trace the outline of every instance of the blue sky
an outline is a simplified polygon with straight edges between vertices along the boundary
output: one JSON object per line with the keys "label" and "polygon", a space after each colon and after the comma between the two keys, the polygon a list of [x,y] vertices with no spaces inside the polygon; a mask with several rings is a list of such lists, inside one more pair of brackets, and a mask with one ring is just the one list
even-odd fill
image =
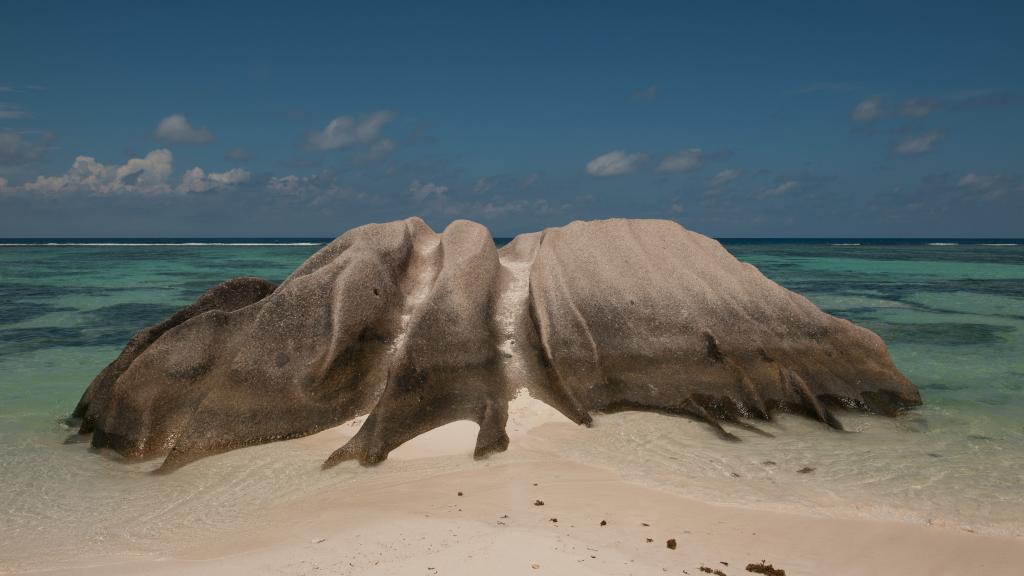
{"label": "blue sky", "polygon": [[362,223],[420,215],[438,229],[457,217],[479,220],[500,237],[580,219],[615,217],[671,218],[696,231],[721,236],[1024,236],[1024,33],[1024,9],[1013,3],[643,2],[394,3],[138,2],[8,2],[0,11],[0,236],[333,236]]}

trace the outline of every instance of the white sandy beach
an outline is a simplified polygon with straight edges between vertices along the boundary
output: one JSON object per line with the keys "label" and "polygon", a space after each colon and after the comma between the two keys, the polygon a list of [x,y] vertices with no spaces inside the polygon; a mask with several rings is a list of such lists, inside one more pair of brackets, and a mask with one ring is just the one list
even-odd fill
{"label": "white sandy beach", "polygon": [[[1024,561],[1024,539],[902,522],[829,517],[709,504],[625,480],[615,471],[565,460],[553,445],[590,432],[576,427],[540,403],[522,397],[512,404],[509,451],[486,460],[450,467],[445,462],[470,459],[476,428],[472,423],[454,423],[422,436],[397,449],[379,470],[335,489],[282,500],[200,540],[170,538],[142,553],[127,544],[119,552],[86,559],[59,558],[30,571],[41,574],[701,574],[701,566],[730,575],[747,574],[746,564],[764,560],[789,574],[1019,574]],[[315,436],[289,443],[296,448],[316,448],[328,454],[357,428],[344,425]],[[419,460],[439,465],[388,471],[389,463]],[[674,550],[665,545],[670,538],[678,543]]]}

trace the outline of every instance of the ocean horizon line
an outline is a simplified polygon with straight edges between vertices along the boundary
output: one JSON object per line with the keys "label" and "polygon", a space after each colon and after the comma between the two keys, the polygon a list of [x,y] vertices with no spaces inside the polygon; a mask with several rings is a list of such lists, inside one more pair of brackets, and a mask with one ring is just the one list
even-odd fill
{"label": "ocean horizon line", "polygon": [[[290,236],[238,237],[168,236],[164,237],[22,237],[0,238],[0,247],[37,246],[129,247],[162,246],[183,246],[187,247],[218,246],[258,247],[263,246],[307,246],[326,245],[336,237],[294,237]],[[1024,244],[1024,238],[1002,237],[886,237],[882,236],[862,237],[844,236],[828,237],[806,236],[788,237],[766,236],[712,236],[716,240],[726,243],[826,243],[839,247],[856,247],[865,245],[908,244],[919,244],[939,247],[960,245],[1017,246]],[[512,240],[515,236],[493,236],[495,243],[503,244]]]}

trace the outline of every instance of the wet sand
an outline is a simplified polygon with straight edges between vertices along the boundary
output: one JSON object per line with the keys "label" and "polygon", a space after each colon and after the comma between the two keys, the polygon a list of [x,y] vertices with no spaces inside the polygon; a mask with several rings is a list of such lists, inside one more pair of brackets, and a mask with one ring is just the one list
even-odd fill
{"label": "wet sand", "polygon": [[[348,574],[702,574],[717,570],[728,575],[747,574],[746,565],[765,561],[788,574],[1019,574],[1024,562],[1024,539],[892,521],[836,518],[709,504],[628,481],[612,470],[567,461],[553,446],[572,426],[546,406],[521,398],[513,404],[510,430],[515,438],[508,453],[452,470],[440,466],[436,474],[422,470],[371,477],[267,507],[244,522],[199,543],[167,540],[155,556],[125,560],[116,554],[89,559],[86,565],[69,565],[66,559],[54,559],[54,568],[32,571],[41,574]],[[391,454],[394,460],[471,456],[476,425],[458,422],[414,439]],[[338,446],[356,427],[344,426],[296,442],[304,446]]]}

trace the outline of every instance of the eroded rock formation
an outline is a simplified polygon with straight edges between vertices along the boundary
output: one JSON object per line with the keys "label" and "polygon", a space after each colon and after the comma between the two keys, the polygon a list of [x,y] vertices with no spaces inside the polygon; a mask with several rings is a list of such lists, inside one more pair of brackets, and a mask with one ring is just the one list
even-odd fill
{"label": "eroded rock formation", "polygon": [[878,335],[828,314],[732,257],[719,243],[667,221],[625,220],[581,222],[520,236],[498,251],[483,225],[457,220],[439,235],[418,218],[354,228],[318,251],[277,287],[260,279],[240,278],[220,284],[163,323],[137,333],[119,357],[93,380],[74,413],[96,448],[110,448],[131,459],[166,455],[162,469],[172,469],[204,456],[244,446],[307,435],[368,413],[357,434],[328,458],[325,467],[353,458],[367,465],[384,460],[392,449],[428,430],[462,419],[479,423],[476,456],[506,449],[507,403],[522,387],[579,424],[590,424],[593,412],[629,409],[662,411],[701,419],[732,440],[722,421],[757,432],[750,419],[769,420],[776,411],[798,412],[837,428],[836,406],[891,415],[921,402],[917,389],[895,368]]}

